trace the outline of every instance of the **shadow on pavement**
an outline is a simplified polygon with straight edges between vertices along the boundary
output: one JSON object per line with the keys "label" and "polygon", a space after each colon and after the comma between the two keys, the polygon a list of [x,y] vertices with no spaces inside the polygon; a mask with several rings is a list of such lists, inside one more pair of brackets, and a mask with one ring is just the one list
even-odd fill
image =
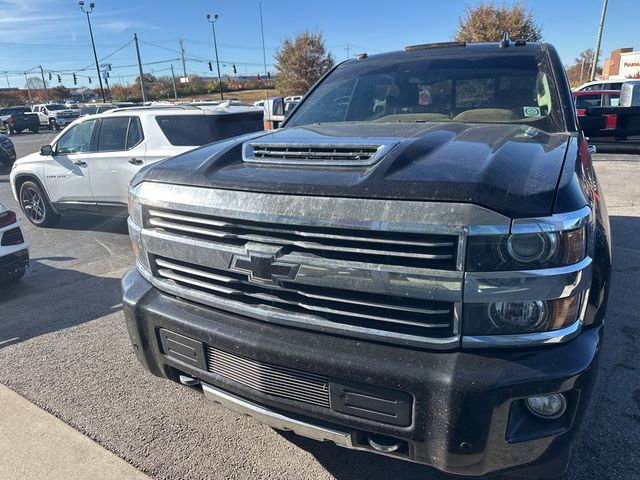
{"label": "shadow on pavement", "polygon": [[84,231],[96,231],[108,233],[128,234],[127,217],[126,213],[114,216],[106,216],[90,214],[81,214],[74,213],[72,214],[64,214],[55,228],[63,230]]}
{"label": "shadow on pavement", "polygon": [[0,348],[38,336],[60,330],[94,320],[119,310],[121,306],[120,279],[97,276],[69,269],[59,269],[43,263],[43,260],[52,261],[64,261],[71,257],[54,257],[52,258],[32,259],[31,264],[26,276],[15,284],[0,286]]}

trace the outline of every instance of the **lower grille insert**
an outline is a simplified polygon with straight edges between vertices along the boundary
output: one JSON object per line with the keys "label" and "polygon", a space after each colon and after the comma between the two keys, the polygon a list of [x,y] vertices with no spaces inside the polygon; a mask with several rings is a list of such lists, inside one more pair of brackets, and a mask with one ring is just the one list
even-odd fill
{"label": "lower grille insert", "polygon": [[328,378],[306,372],[265,363],[230,353],[210,346],[206,346],[207,367],[208,371],[262,393],[275,396],[328,408],[330,407],[329,394],[329,383]]}

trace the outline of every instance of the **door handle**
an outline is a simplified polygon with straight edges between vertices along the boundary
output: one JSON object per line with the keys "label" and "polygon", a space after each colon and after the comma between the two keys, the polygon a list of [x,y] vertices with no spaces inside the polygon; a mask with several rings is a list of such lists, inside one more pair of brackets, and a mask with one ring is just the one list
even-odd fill
{"label": "door handle", "polygon": [[142,165],[144,161],[136,158],[131,158],[128,162],[133,165]]}
{"label": "door handle", "polygon": [[82,166],[87,166],[87,164],[84,160],[76,159],[78,160],[73,160],[73,162],[75,165]]}

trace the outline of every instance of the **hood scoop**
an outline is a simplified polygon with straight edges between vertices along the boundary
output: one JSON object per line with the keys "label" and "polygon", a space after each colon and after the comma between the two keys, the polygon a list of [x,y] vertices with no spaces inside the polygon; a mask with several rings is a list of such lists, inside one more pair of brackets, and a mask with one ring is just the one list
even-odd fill
{"label": "hood scoop", "polygon": [[343,167],[353,167],[370,166],[376,163],[388,153],[393,147],[399,143],[397,140],[389,140],[369,139],[361,141],[351,139],[347,142],[342,142],[336,139],[323,142],[314,141],[313,143],[307,142],[272,142],[264,141],[248,142],[243,145],[243,161],[247,162],[268,164]]}

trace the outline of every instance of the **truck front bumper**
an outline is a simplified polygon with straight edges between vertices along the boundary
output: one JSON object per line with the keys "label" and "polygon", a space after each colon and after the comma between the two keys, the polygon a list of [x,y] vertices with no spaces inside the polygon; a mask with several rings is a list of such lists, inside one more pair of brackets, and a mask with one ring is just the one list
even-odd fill
{"label": "truck front bumper", "polygon": [[[176,381],[189,379],[210,398],[238,412],[249,414],[266,424],[319,440],[330,440],[345,447],[371,451],[428,465],[448,473],[474,477],[517,469],[521,475],[544,477],[564,472],[594,383],[603,327],[588,328],[569,343],[532,349],[508,349],[485,351],[434,351],[410,349],[280,326],[193,304],[159,292],[133,268],[122,279],[124,311],[129,332],[138,360],[155,375]],[[544,420],[532,415],[525,407],[524,398],[562,392],[567,400],[566,412],[558,419]],[[326,384],[314,390],[304,390],[307,385],[325,378]],[[327,403],[318,402],[325,388]],[[218,361],[224,362],[224,368],[215,368]]]}

